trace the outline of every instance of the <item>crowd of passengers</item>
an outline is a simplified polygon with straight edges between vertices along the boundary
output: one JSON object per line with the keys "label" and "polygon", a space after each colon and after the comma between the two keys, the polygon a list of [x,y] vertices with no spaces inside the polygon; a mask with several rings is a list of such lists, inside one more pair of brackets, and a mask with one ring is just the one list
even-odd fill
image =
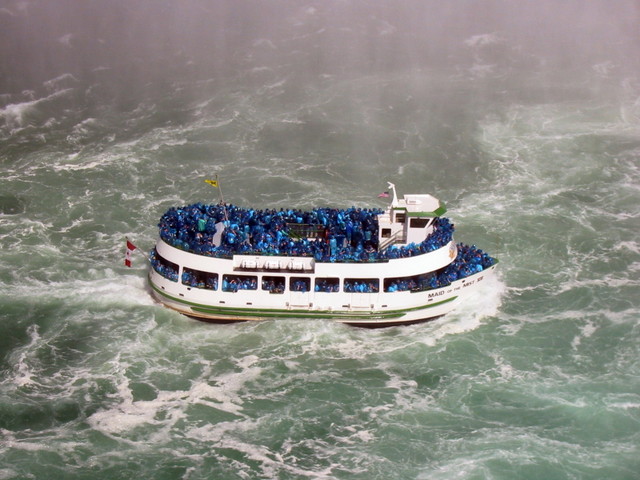
{"label": "crowd of passengers", "polygon": [[178,266],[174,264],[166,262],[162,258],[158,256],[155,248],[153,248],[149,255],[149,261],[154,270],[162,276],[174,282],[178,282]]}
{"label": "crowd of passengers", "polygon": [[235,292],[239,290],[257,290],[257,282],[256,277],[252,277],[244,279],[237,277],[229,277],[225,275],[223,278],[222,287],[223,291],[228,291]]}
{"label": "crowd of passengers", "polygon": [[490,267],[495,263],[494,259],[474,245],[470,246],[458,242],[457,247],[458,252],[454,261],[443,269],[433,274],[426,274],[405,278],[391,279],[385,286],[385,292],[408,291],[433,289],[446,286],[455,281],[466,277]]}
{"label": "crowd of passengers", "polygon": [[217,276],[209,276],[203,279],[197,275],[185,268],[182,275],[182,283],[191,287],[213,290],[218,290],[218,281]]}
{"label": "crowd of passengers", "polygon": [[[221,258],[231,258],[234,254],[261,255],[302,256],[312,257],[321,262],[364,262],[409,257],[436,250],[451,241],[454,227],[446,217],[436,218],[434,231],[421,243],[402,246],[393,245],[382,251],[378,252],[378,215],[382,213],[382,209],[364,209],[352,207],[348,209],[318,208],[306,212],[297,209],[261,210],[240,208],[233,205],[205,205],[198,203],[192,205],[169,209],[162,217],[159,224],[160,236],[165,242],[175,247],[197,254]],[[291,225],[318,227],[308,231],[322,234],[314,238],[299,238],[291,233]],[[219,246],[213,243],[220,222],[224,223]]]}
{"label": "crowd of passengers", "polygon": [[[492,266],[496,261],[474,245],[469,246],[458,242],[457,247],[457,255],[454,261],[446,267],[438,272],[410,277],[391,279],[385,281],[384,292],[390,292],[424,290],[439,288],[483,270]],[[223,275],[222,291],[257,290],[257,279],[253,276],[239,276],[235,277]],[[184,268],[182,278],[182,283],[191,287],[217,290],[218,286],[217,275],[202,279],[194,271]],[[378,293],[379,287],[377,278],[367,280],[344,280],[343,291],[351,293]],[[163,276],[173,281],[178,281],[178,273],[177,266],[168,264],[160,260],[153,249],[149,258],[154,269]],[[274,281],[272,277],[262,279],[262,289],[275,293],[283,293],[285,289],[284,283]],[[338,283],[324,280],[319,280],[313,289],[317,292],[336,292],[340,291]],[[305,292],[310,291],[310,282],[306,280],[295,280],[290,287],[292,291]]]}

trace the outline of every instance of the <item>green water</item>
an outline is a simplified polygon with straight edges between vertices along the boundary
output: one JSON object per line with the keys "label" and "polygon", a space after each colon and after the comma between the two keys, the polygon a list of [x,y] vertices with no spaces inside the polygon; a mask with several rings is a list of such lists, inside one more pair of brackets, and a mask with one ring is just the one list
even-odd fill
{"label": "green water", "polygon": [[[639,245],[640,86],[635,29],[638,12],[632,2],[558,3],[469,2],[466,8],[432,2],[233,2],[137,3],[9,2],[1,14],[0,172],[0,479],[263,479],[640,479]],[[185,318],[154,303],[147,287],[145,258],[135,255],[133,269],[123,267],[125,235],[145,251],[153,247],[158,219],[170,205],[217,201],[217,192],[202,181],[218,173],[226,201],[251,207],[385,206],[377,196],[391,180],[401,193],[431,193],[446,203],[459,242],[473,243],[500,259],[497,278],[454,313],[428,324],[369,331],[317,320],[274,320],[258,324],[212,325]]]}

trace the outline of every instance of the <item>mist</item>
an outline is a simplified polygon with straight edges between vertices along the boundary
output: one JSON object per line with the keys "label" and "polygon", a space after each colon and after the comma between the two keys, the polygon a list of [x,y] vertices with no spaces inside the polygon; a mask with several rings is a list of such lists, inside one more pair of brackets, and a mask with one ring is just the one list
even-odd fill
{"label": "mist", "polygon": [[506,0],[445,2],[412,0],[389,1],[337,0],[304,2],[288,0],[258,1],[215,0],[157,1],[78,1],[60,0],[50,2],[8,1],[0,11],[0,92],[15,93],[40,87],[45,81],[67,74],[81,81],[99,78],[113,96],[123,95],[118,91],[161,86],[163,82],[216,80],[225,84],[248,81],[261,82],[272,72],[274,76],[285,73],[301,82],[320,82],[325,75],[345,76],[414,71],[425,69],[466,69],[478,76],[525,74],[563,78],[599,74],[622,76],[637,73],[640,65],[640,39],[636,29],[640,22],[640,7],[636,1],[559,1],[515,2]]}
{"label": "mist", "polygon": [[199,132],[188,139],[193,157],[245,160],[251,165],[261,165],[263,158],[306,159],[309,163],[347,157],[352,170],[341,175],[356,178],[372,166],[384,171],[391,158],[419,165],[439,165],[434,179],[456,178],[460,169],[474,169],[480,154],[475,143],[479,123],[490,114],[503,115],[510,105],[592,100],[633,105],[638,96],[640,7],[636,1],[552,1],[528,2],[467,0],[452,2],[408,0],[393,1],[337,0],[304,2],[289,0],[83,1],[61,0],[53,2],[8,1],[0,11],[0,126],[25,152],[39,149],[44,139],[65,138],[56,148],[71,152],[101,149],[106,145],[130,140],[161,125],[191,125]]}

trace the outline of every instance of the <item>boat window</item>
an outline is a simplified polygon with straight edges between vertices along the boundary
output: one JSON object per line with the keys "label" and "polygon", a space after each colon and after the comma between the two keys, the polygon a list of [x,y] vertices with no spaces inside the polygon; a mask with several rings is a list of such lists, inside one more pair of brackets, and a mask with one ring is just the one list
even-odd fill
{"label": "boat window", "polygon": [[436,287],[434,274],[422,274],[420,275],[410,276],[404,277],[386,278],[383,283],[385,292],[414,291],[420,291]]}
{"label": "boat window", "polygon": [[411,218],[410,221],[410,228],[423,228],[427,226],[430,220],[430,218]]}
{"label": "boat window", "polygon": [[369,278],[359,279],[347,278],[344,282],[344,291],[351,293],[377,293],[379,290],[379,279],[375,278]]}
{"label": "boat window", "polygon": [[172,281],[177,282],[178,280],[178,274],[179,266],[176,264],[166,259],[157,253],[155,248],[151,251],[150,258],[150,262],[153,267],[155,271],[164,277]]}
{"label": "boat window", "polygon": [[291,277],[289,287],[291,291],[306,292],[310,291],[310,277]]}
{"label": "boat window", "polygon": [[239,290],[257,290],[257,276],[241,275],[223,275],[222,288],[223,291],[231,292],[235,292]]}
{"label": "boat window", "polygon": [[339,278],[335,277],[330,277],[326,278],[316,278],[315,283],[315,292],[324,292],[328,293],[335,292],[339,292]]}
{"label": "boat window", "polygon": [[262,290],[266,290],[272,293],[276,294],[280,294],[284,293],[285,287],[285,277],[279,276],[263,276],[261,286],[262,284]]}
{"label": "boat window", "polygon": [[395,218],[397,223],[399,223],[404,224],[406,220],[406,213],[396,213],[396,214]]}
{"label": "boat window", "polygon": [[182,275],[182,284],[192,287],[213,290],[218,290],[218,274],[184,267]]}

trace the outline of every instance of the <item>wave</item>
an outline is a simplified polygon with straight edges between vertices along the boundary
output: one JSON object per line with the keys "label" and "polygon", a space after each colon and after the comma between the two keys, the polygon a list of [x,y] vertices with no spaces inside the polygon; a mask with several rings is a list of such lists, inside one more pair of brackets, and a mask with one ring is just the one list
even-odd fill
{"label": "wave", "polygon": [[45,107],[51,106],[56,102],[63,98],[67,97],[73,90],[73,88],[67,88],[55,92],[45,97],[29,101],[5,105],[0,111],[0,117],[4,120],[6,129],[12,134],[29,125],[40,125],[51,126],[51,117],[46,116],[53,112],[47,110]]}

